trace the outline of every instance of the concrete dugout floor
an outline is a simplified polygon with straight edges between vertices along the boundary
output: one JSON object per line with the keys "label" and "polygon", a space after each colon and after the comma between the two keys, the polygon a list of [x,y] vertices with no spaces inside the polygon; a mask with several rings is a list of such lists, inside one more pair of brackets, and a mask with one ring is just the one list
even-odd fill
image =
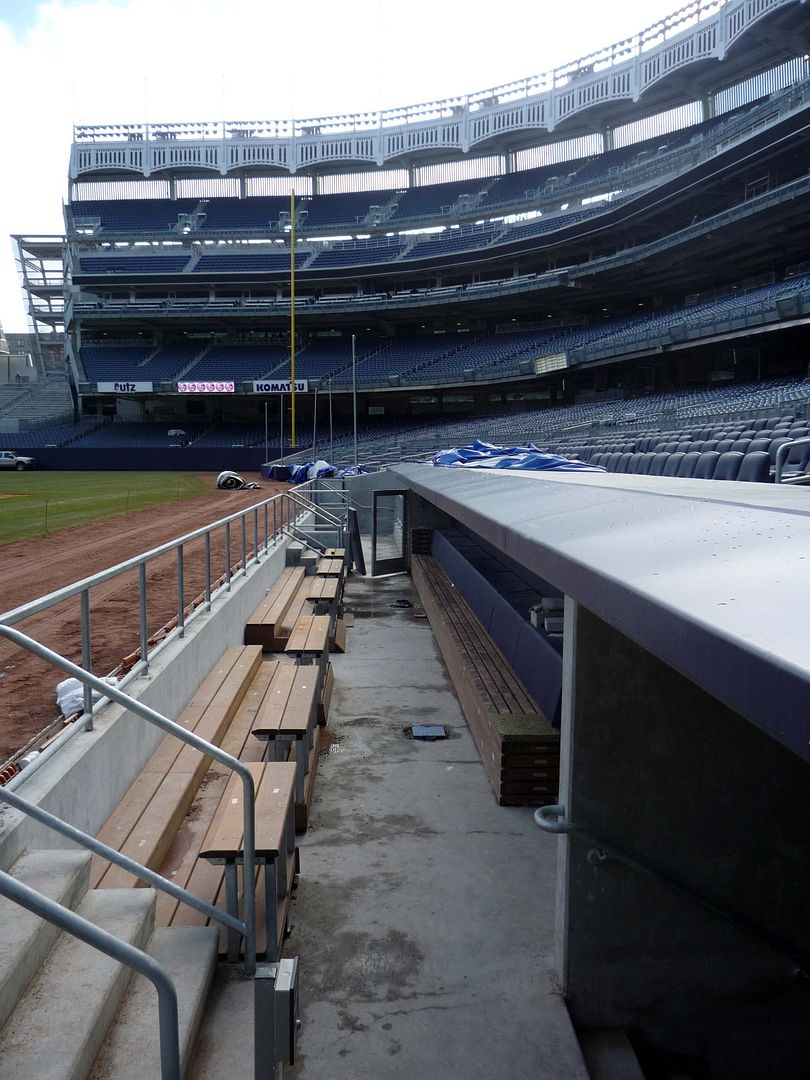
{"label": "concrete dugout floor", "polygon": [[[301,957],[302,1013],[298,1063],[284,1075],[297,1080],[381,1080],[414,1076],[422,1080],[510,1076],[509,1080],[588,1077],[565,1008],[555,990],[550,972],[557,841],[534,826],[531,808],[497,807],[427,621],[414,616],[422,607],[405,575],[374,580],[351,577],[346,590],[346,607],[356,616],[345,655],[334,657],[335,687],[309,830],[301,842],[301,878],[291,917],[295,929],[284,952]],[[452,736],[445,741],[424,744],[404,737],[403,728],[414,723],[444,723]],[[415,607],[397,611],[389,605],[407,598]]]}

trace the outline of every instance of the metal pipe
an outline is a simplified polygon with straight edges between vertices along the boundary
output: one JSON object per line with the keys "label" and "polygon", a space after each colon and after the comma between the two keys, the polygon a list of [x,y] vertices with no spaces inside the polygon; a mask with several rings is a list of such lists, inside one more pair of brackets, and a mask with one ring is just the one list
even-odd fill
{"label": "metal pipe", "polygon": [[260,562],[259,551],[259,535],[258,512],[258,508],[254,508],[254,531],[253,552],[254,558],[253,560],[256,565]]}
{"label": "metal pipe", "polygon": [[[243,818],[244,842],[244,869],[245,881],[255,881],[255,795],[252,775],[247,766],[215,745],[207,742],[200,737],[113,686],[109,686],[100,679],[38,642],[12,627],[0,624],[0,635],[33,653],[60,670],[97,690],[167,733],[172,734],[237,773],[242,780],[244,797]],[[255,969],[255,889],[244,889],[245,950],[246,972],[251,975]],[[5,789],[16,789],[25,778],[25,771],[10,780]]]}
{"label": "metal pipe", "polygon": [[[223,518],[204,527],[193,531],[139,555],[41,597],[0,614],[0,623],[11,625],[69,599],[79,595],[86,589],[113,579],[124,573],[165,554],[170,554],[181,544],[186,544],[210,534],[215,530],[237,520],[253,508],[249,507],[241,511]],[[267,502],[272,502],[281,498],[281,493],[271,497]]]}
{"label": "metal pipe", "polygon": [[185,619],[184,610],[184,550],[182,545],[177,548],[177,613],[179,633],[180,638],[184,636]]}
{"label": "metal pipe", "polygon": [[181,1080],[177,993],[173,982],[164,968],[150,956],[69,909],[48,898],[7,873],[0,871],[0,894],[110,957],[140,973],[152,982],[158,993],[161,1080]]}
{"label": "metal pipe", "polygon": [[147,581],[146,564],[140,564],[139,569],[139,630],[141,659],[144,665],[144,669],[148,671],[148,617],[147,594]]}
{"label": "metal pipe", "polygon": [[225,911],[208,903],[187,890],[67,822],[57,817],[6,787],[0,786],[0,800],[81,846],[119,866],[177,899],[186,903],[205,916],[241,933],[245,932],[245,924]]}
{"label": "metal pipe", "polygon": [[211,533],[207,532],[204,539],[205,584],[204,590],[206,610],[210,612],[211,608]]}
{"label": "metal pipe", "polygon": [[782,477],[783,469],[785,461],[789,454],[791,449],[796,446],[807,445],[810,441],[810,437],[804,437],[778,446],[775,462],[775,483],[779,484],[783,482]]}
{"label": "metal pipe", "polygon": [[226,523],[225,528],[225,567],[226,589],[230,592],[231,578],[231,546],[230,523]]}
{"label": "metal pipe", "polygon": [[246,576],[247,572],[246,531],[246,519],[243,515],[241,519],[241,564],[243,576]]}
{"label": "metal pipe", "polygon": [[[89,588],[82,591],[80,598],[82,655],[82,665],[87,671],[92,669],[92,652],[90,626],[90,611]],[[93,727],[93,714],[92,691],[86,685],[83,689],[83,709],[88,721],[84,726],[86,731],[91,731]]]}
{"label": "metal pipe", "polygon": [[353,396],[353,432],[354,454],[354,467],[358,466],[357,427],[357,414],[356,361],[356,337],[353,333],[351,341],[352,345],[352,382],[353,388],[352,392]]}

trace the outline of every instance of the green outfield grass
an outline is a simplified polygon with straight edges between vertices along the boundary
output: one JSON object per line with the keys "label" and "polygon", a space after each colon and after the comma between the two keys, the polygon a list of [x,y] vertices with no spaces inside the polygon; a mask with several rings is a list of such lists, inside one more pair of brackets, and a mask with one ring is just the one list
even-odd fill
{"label": "green outfield grass", "polygon": [[195,473],[117,472],[0,472],[0,544],[44,535],[172,502],[192,499],[211,490]]}

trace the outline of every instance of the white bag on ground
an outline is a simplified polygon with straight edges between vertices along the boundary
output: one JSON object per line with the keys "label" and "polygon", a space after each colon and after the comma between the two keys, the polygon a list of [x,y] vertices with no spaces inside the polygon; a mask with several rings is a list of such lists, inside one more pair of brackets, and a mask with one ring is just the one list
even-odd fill
{"label": "white bag on ground", "polygon": [[[83,684],[77,678],[69,678],[57,684],[56,691],[56,697],[57,705],[65,719],[76,713],[83,711],[84,691]],[[118,685],[118,679],[110,676],[103,679],[105,683],[113,687]],[[92,703],[97,703],[102,696],[98,691],[92,690]]]}

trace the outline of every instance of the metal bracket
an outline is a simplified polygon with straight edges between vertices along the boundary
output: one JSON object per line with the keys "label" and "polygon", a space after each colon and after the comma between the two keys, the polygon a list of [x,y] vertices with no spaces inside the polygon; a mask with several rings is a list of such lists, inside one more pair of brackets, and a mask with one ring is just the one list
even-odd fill
{"label": "metal bracket", "polygon": [[299,958],[286,958],[273,963],[257,964],[254,986],[254,1080],[280,1080],[282,1064],[294,1065],[297,1035],[300,1026],[299,985]]}
{"label": "metal bracket", "polygon": [[542,829],[547,832],[560,834],[565,833],[571,833],[575,831],[574,825],[565,819],[565,807],[560,804],[553,804],[537,808],[534,814],[535,823]]}

